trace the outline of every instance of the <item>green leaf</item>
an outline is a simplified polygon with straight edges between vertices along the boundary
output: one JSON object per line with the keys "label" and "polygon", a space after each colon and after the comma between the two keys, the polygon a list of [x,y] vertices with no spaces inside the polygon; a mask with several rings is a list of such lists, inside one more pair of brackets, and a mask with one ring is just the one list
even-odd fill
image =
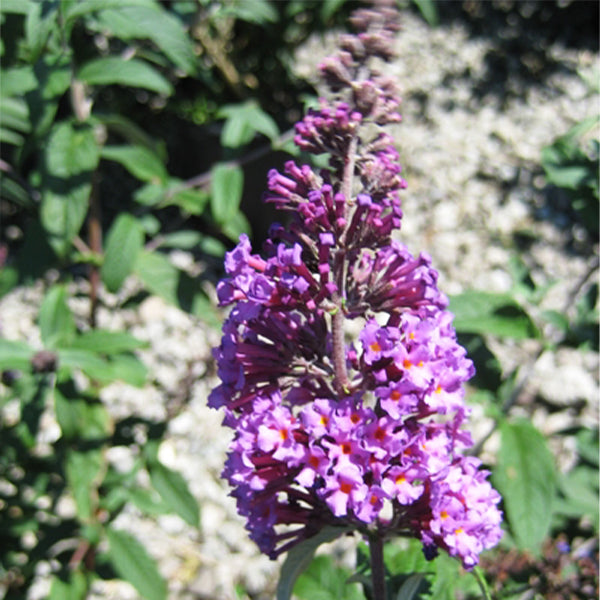
{"label": "green leaf", "polygon": [[102,280],[109,291],[114,293],[118,291],[127,276],[132,272],[139,254],[143,250],[144,233],[138,220],[130,214],[121,213],[111,227],[107,236],[104,260],[100,271]]}
{"label": "green leaf", "polygon": [[419,597],[419,591],[425,577],[424,573],[412,573],[403,583],[396,597],[396,600],[414,600]]}
{"label": "green leaf", "polygon": [[196,500],[189,490],[186,482],[181,474],[168,468],[159,462],[154,462],[148,465],[152,485],[158,492],[166,504],[187,523],[192,526],[197,528],[199,525],[199,508]]}
{"label": "green leaf", "polygon": [[252,101],[239,104],[227,105],[221,108],[218,116],[227,118],[221,134],[221,142],[224,146],[235,148],[242,146],[248,143],[253,139],[256,132],[261,133],[267,137],[274,143],[279,135],[279,130],[276,123],[268,114],[264,112],[256,102]]}
{"label": "green leaf", "polygon": [[[34,89],[37,84],[33,69],[30,65],[1,69],[2,84],[0,87],[0,95],[3,97],[20,96]],[[0,3],[0,11],[2,4],[4,3]]]}
{"label": "green leaf", "polygon": [[52,577],[51,581],[50,594],[47,600],[85,600],[89,589],[88,577],[78,569],[70,572],[66,578],[60,578],[57,576]]}
{"label": "green leaf", "polygon": [[52,30],[57,31],[56,16],[57,12],[55,4],[48,2],[44,3],[40,2],[32,2],[28,4],[28,9],[25,24],[25,35],[28,52],[28,61],[34,64],[44,49]]}
{"label": "green leaf", "polygon": [[46,349],[54,349],[69,346],[76,333],[76,328],[74,318],[67,304],[67,299],[68,295],[65,287],[59,285],[55,285],[49,289],[40,308],[38,319],[42,340]]}
{"label": "green leaf", "polygon": [[87,214],[92,186],[90,182],[84,182],[72,185],[66,180],[56,179],[44,186],[40,212],[41,222],[48,236],[48,242],[56,254],[61,257],[66,255],[71,247],[72,239],[79,233]]}
{"label": "green leaf", "polygon": [[235,0],[232,2],[224,3],[221,9],[223,16],[230,15],[242,20],[259,25],[264,25],[270,22],[275,23],[278,18],[276,9],[266,0]]}
{"label": "green leaf", "polygon": [[512,534],[519,547],[539,553],[541,544],[548,533],[551,524],[556,486],[556,471],[553,457],[542,434],[529,422],[521,421],[514,423],[504,422],[501,426],[501,442],[496,469],[494,471],[494,483],[504,498],[504,506]]}
{"label": "green leaf", "polygon": [[181,210],[189,214],[198,216],[202,215],[208,202],[209,196],[204,190],[184,189],[167,195],[165,204],[178,206]]}
{"label": "green leaf", "polygon": [[32,129],[29,121],[29,112],[28,107],[24,100],[20,98],[11,98],[0,96],[0,113],[2,116],[2,125],[11,129],[26,133]]}
{"label": "green leaf", "polygon": [[58,389],[54,389],[54,396],[56,417],[64,438],[71,440],[87,440],[102,439],[109,435],[111,427],[111,419],[104,405],[98,400],[66,396]]}
{"label": "green leaf", "polygon": [[89,85],[105,85],[118,84],[130,87],[137,87],[150,90],[160,94],[170,95],[173,89],[170,83],[156,70],[147,63],[137,59],[126,60],[116,57],[106,57],[92,60],[84,64],[78,72],[77,77]]}
{"label": "green leaf", "polygon": [[29,5],[32,4],[31,0],[3,0],[0,3],[0,13],[9,13],[26,15],[29,10]]}
{"label": "green leaf", "polygon": [[140,542],[127,532],[108,527],[106,533],[109,544],[108,558],[116,572],[125,580],[132,584],[141,596],[146,600],[167,600],[167,585],[159,573],[155,562],[148,554]]}
{"label": "green leaf", "polygon": [[242,195],[243,187],[243,172],[241,168],[237,167],[232,167],[221,164],[217,164],[212,170],[211,175],[211,209],[213,217],[218,224],[223,225],[228,223],[238,213]]}
{"label": "green leaf", "polygon": [[333,557],[322,555],[314,558],[308,567],[298,578],[294,586],[294,596],[302,600],[337,600],[341,599],[348,600],[366,600],[359,585],[355,583],[348,583],[350,572],[334,563]]}
{"label": "green leaf", "polygon": [[338,12],[345,2],[345,0],[324,0],[321,6],[321,19],[325,22],[329,21],[332,16],[337,12]]}
{"label": "green leaf", "polygon": [[437,26],[439,21],[437,9],[436,5],[435,0],[412,0],[418,9],[422,16],[429,26],[433,27]]}
{"label": "green leaf", "polygon": [[60,380],[64,376],[69,376],[73,370],[80,370],[93,380],[105,383],[111,383],[114,379],[114,372],[108,361],[93,351],[70,348],[63,348],[58,351],[59,360],[58,364],[59,368],[58,372]]}
{"label": "green leaf", "polygon": [[101,11],[112,8],[117,8],[127,6],[152,5],[154,0],[69,0],[65,14],[65,20],[73,20],[93,12]]}
{"label": "green leaf", "polygon": [[73,348],[89,350],[104,354],[112,354],[131,351],[140,348],[148,347],[148,343],[138,339],[126,332],[122,331],[111,331],[103,329],[93,329],[78,335],[73,341],[69,347]]}
{"label": "green leaf", "polygon": [[112,378],[115,380],[120,380],[130,385],[137,387],[142,387],[146,383],[148,376],[148,370],[144,363],[135,356],[127,353],[111,355],[110,360],[110,364],[112,371]]}
{"label": "green leaf", "polygon": [[300,575],[308,566],[311,562],[316,550],[321,544],[333,541],[348,531],[348,529],[343,527],[333,527],[329,526],[322,529],[320,532],[295,546],[288,552],[285,560],[282,566],[276,592],[276,600],[290,600],[296,581]]}
{"label": "green leaf", "polygon": [[101,449],[92,449],[94,450],[80,451],[70,450],[67,454],[65,469],[68,484],[75,501],[78,518],[85,522],[91,521],[97,504],[97,488],[100,483],[104,462]]}
{"label": "green leaf", "polygon": [[109,131],[117,134],[135,147],[140,146],[145,148],[157,155],[161,161],[166,161],[166,154],[163,147],[165,145],[156,142],[141,128],[131,120],[122,115],[112,114],[96,114],[95,119],[106,127]]}
{"label": "green leaf", "polygon": [[90,125],[75,125],[69,122],[62,122],[55,126],[51,133],[44,153],[45,163],[42,204],[40,214],[43,226],[50,235],[50,242],[59,255],[65,255],[73,238],[78,234],[87,214],[91,185],[91,173],[96,169],[99,159],[99,148]]}
{"label": "green leaf", "polygon": [[167,257],[156,252],[146,251],[141,251],[138,255],[134,268],[135,272],[140,278],[149,291],[170,303],[177,305],[177,290],[179,279],[179,273],[177,268],[169,261]]}
{"label": "green leaf", "polygon": [[26,371],[30,369],[30,363],[31,359],[34,354],[34,350],[28,346],[25,342],[4,339],[0,337],[0,371],[8,370],[12,369]]}
{"label": "green leaf", "polygon": [[56,177],[66,178],[83,173],[93,171],[97,167],[100,155],[100,150],[92,129],[89,125],[77,125],[68,121],[57,124],[53,129],[48,141],[48,145],[45,154],[46,169],[49,174]]}
{"label": "green leaf", "polygon": [[167,234],[162,237],[160,245],[162,247],[177,248],[190,250],[200,245],[203,239],[203,235],[197,231],[193,230],[182,230]]}
{"label": "green leaf", "polygon": [[167,171],[163,162],[158,155],[147,147],[139,146],[105,146],[101,152],[102,158],[118,162],[123,166],[134,176],[140,180],[156,184],[166,183],[168,175]]}
{"label": "green leaf", "polygon": [[197,62],[192,41],[184,29],[183,24],[171,13],[155,4],[151,6],[126,6],[105,10],[99,13],[98,20],[101,27],[108,30],[115,36],[123,40],[136,39],[149,39],[178,67],[188,75],[195,71]]}
{"label": "green leaf", "polygon": [[244,233],[250,235],[251,231],[251,226],[243,212],[241,211],[236,212],[230,220],[222,225],[222,231],[230,240],[237,242],[241,234]]}
{"label": "green leaf", "polygon": [[518,339],[534,338],[538,337],[539,333],[532,320],[518,302],[511,295],[472,290],[451,297],[449,309],[455,315],[454,324],[457,331],[463,333],[471,333],[488,334]]}

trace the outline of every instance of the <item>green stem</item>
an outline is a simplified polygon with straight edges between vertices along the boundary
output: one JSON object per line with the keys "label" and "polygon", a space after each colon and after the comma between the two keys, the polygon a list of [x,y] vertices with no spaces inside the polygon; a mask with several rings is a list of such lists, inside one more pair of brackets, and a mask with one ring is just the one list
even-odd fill
{"label": "green stem", "polygon": [[488,586],[484,576],[481,569],[478,566],[474,568],[473,573],[478,583],[483,595],[484,600],[493,600]]}
{"label": "green stem", "polygon": [[373,590],[373,600],[386,600],[386,593],[385,570],[383,550],[383,538],[377,531],[369,535],[369,543],[371,567],[371,574]]}

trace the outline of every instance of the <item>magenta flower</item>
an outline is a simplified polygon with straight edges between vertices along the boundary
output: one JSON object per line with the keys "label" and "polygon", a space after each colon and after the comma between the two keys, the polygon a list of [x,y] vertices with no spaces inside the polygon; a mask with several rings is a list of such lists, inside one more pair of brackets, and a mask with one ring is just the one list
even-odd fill
{"label": "magenta flower", "polygon": [[[478,459],[461,454],[473,444],[464,423],[469,411],[464,402],[464,385],[474,374],[473,364],[457,341],[445,295],[437,288],[437,275],[427,255],[414,256],[392,236],[401,226],[400,192],[406,187],[391,138],[380,127],[400,120],[395,83],[370,69],[371,58],[388,59],[396,26],[390,11],[357,10],[353,18],[359,34],[342,38],[340,55],[324,61],[320,71],[332,94],[296,126],[296,143],[303,151],[329,154],[329,168],[320,171],[288,161],[283,172],[269,171],[265,200],[290,215],[290,226],[274,225],[261,254],[254,253],[247,235],[225,257],[226,278],[216,287],[221,306],[232,306],[219,347],[214,350],[221,384],[210,393],[209,406],[225,410],[225,424],[235,431],[223,475],[232,486],[238,509],[259,548],[273,558],[328,525],[352,528],[366,535],[411,535],[421,540],[427,557],[441,549],[460,559],[466,568],[476,565],[480,552],[495,545],[501,537],[498,493],[491,487]],[[346,341],[346,324],[352,321],[360,332],[353,344]]]}

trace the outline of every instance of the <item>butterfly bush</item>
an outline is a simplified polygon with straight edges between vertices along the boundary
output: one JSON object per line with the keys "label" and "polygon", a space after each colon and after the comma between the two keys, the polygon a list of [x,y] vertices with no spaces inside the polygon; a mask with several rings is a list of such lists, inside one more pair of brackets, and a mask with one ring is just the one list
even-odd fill
{"label": "butterfly bush", "polygon": [[[246,518],[249,535],[271,559],[329,525],[386,536],[413,536],[421,540],[428,559],[442,549],[461,560],[466,569],[476,565],[480,552],[495,545],[501,537],[498,493],[490,485],[478,459],[464,453],[473,443],[464,427],[469,411],[464,401],[464,385],[474,373],[473,364],[457,341],[446,296],[437,288],[438,275],[426,253],[415,257],[391,235],[399,230],[402,217],[400,193],[406,186],[391,137],[382,128],[400,121],[396,85],[377,68],[392,57],[392,41],[398,26],[393,9],[379,7],[357,10],[350,19],[358,33],[341,36],[338,54],[319,65],[329,94],[296,125],[295,144],[306,153],[329,155],[328,168],[318,170],[289,160],[282,171],[270,170],[265,200],[289,214],[288,225],[273,224],[261,255],[254,252],[245,234],[225,259],[227,277],[216,287],[221,306],[233,306],[223,327],[223,339],[214,352],[221,384],[210,393],[209,406],[225,410],[224,424],[235,431],[223,474],[232,487],[239,513]],[[346,340],[351,329],[359,332],[354,341]]]}

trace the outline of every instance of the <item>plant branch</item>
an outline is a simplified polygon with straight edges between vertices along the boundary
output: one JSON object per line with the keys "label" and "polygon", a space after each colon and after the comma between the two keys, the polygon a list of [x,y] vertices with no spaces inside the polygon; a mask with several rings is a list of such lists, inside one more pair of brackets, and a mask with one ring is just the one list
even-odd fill
{"label": "plant branch", "polygon": [[373,589],[373,600],[386,600],[386,593],[385,570],[383,550],[383,536],[377,531],[369,535],[369,542],[371,569],[371,577]]}

